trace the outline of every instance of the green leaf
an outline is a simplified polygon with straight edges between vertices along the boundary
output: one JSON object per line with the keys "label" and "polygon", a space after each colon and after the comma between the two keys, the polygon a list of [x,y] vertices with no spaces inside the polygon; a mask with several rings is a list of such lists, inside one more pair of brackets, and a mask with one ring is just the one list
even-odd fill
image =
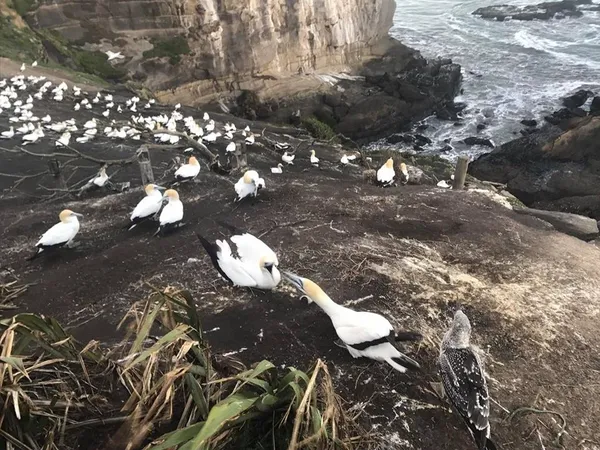
{"label": "green leaf", "polygon": [[176,341],[184,335],[185,335],[189,327],[183,324],[178,325],[178,326],[162,337],[153,345],[139,354],[124,370],[126,371],[135,366],[146,359],[151,355],[159,351],[166,345]]}
{"label": "green leaf", "polygon": [[257,378],[269,371],[275,369],[275,367],[270,361],[264,360],[257,364],[255,368],[243,372],[236,377],[244,382],[236,389],[238,390],[247,383],[251,384],[260,388],[264,391],[270,393],[274,392],[269,382]]}
{"label": "green leaf", "polygon": [[201,414],[202,418],[207,418],[209,406],[199,383],[193,375],[193,374],[189,372],[185,374],[184,379],[187,386],[190,391],[195,404]]}
{"label": "green leaf", "polygon": [[15,369],[19,372],[25,377],[29,379],[29,376],[23,362],[23,358],[4,356],[0,356],[0,361],[9,365]]}
{"label": "green leaf", "polygon": [[279,401],[278,397],[271,394],[266,394],[261,396],[259,400],[256,404],[257,409],[263,412],[271,411]]}
{"label": "green leaf", "polygon": [[137,331],[136,338],[130,350],[130,355],[138,352],[141,350],[143,343],[148,336],[153,325],[154,325],[156,317],[165,302],[164,297],[161,297],[162,300],[158,302],[153,310],[149,314],[144,316],[144,321]]}
{"label": "green leaf", "polygon": [[204,422],[199,422],[185,428],[179,429],[161,436],[162,443],[158,444],[151,444],[144,449],[146,450],[169,450],[173,447],[178,446],[189,441],[198,435],[204,425]]}
{"label": "green leaf", "polygon": [[310,407],[311,415],[310,413],[312,424],[313,430],[313,434],[316,434],[321,432],[323,426],[322,417],[320,412],[317,407],[312,406]]}
{"label": "green leaf", "polygon": [[189,448],[196,450],[207,449],[208,440],[220,432],[227,423],[241,414],[253,406],[258,397],[247,397],[240,393],[231,395],[213,407],[210,412],[204,426],[201,431],[190,444]]}

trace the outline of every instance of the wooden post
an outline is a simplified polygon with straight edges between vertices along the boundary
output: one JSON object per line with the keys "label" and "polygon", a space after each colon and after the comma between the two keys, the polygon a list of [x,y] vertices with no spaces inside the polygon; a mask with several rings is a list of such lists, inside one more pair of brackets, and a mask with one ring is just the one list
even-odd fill
{"label": "wooden post", "polygon": [[466,177],[469,161],[469,157],[465,156],[460,156],[458,159],[455,170],[453,186],[453,189],[457,190],[458,189],[463,189],[464,187]]}
{"label": "wooden post", "polygon": [[246,168],[247,166],[247,157],[246,155],[247,151],[247,147],[245,142],[241,142],[240,145],[236,146],[235,156],[237,165],[236,169],[238,170],[242,170]]}
{"label": "wooden post", "polygon": [[138,150],[137,154],[139,167],[140,167],[141,179],[143,185],[146,185],[150,183],[154,183],[154,177],[148,148],[146,145],[142,145]]}
{"label": "wooden post", "polygon": [[55,158],[51,158],[48,162],[49,171],[56,180],[57,186],[60,189],[67,189],[66,183],[62,173],[60,162]]}

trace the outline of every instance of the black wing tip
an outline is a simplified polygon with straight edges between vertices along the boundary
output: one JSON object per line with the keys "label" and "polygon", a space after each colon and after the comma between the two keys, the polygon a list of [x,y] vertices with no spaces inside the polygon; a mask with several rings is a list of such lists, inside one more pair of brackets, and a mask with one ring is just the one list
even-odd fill
{"label": "black wing tip", "polygon": [[407,341],[419,341],[423,340],[423,335],[417,332],[412,332],[408,331],[406,332],[397,332],[395,336],[395,340],[396,342]]}
{"label": "black wing tip", "polygon": [[392,357],[391,359],[398,364],[403,366],[407,368],[408,370],[417,371],[422,371],[422,369],[419,363],[405,355],[400,356],[402,357]]}
{"label": "black wing tip", "polygon": [[491,439],[487,438],[486,439],[484,450],[498,450],[499,447],[491,440]]}

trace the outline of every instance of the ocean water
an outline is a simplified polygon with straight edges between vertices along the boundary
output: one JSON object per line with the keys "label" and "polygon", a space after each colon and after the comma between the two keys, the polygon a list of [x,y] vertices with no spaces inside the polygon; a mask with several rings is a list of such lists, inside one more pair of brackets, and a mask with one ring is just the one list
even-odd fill
{"label": "ocean water", "polygon": [[[584,16],[579,18],[544,21],[510,21],[500,22],[484,20],[470,13],[482,6],[504,3],[526,5],[540,2],[529,0],[397,0],[397,8],[390,34],[404,43],[419,50],[426,57],[450,57],[463,67],[463,94],[455,100],[468,104],[464,112],[463,126],[456,126],[451,122],[443,122],[431,117],[426,122],[431,126],[423,133],[435,141],[425,151],[435,153],[444,145],[443,140],[450,139],[456,150],[446,154],[451,160],[458,154],[476,154],[490,149],[463,146],[458,141],[469,136],[489,137],[497,145],[513,139],[522,127],[519,122],[524,118],[540,119],[560,106],[560,98],[580,88],[590,89],[600,95],[600,12],[584,12]],[[476,126],[484,122],[488,128],[478,132]]]}

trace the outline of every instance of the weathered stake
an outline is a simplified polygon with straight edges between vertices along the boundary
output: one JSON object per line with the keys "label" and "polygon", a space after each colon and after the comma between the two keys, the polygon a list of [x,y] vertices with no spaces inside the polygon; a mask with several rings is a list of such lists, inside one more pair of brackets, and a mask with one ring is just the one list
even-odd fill
{"label": "weathered stake", "polygon": [[465,156],[460,156],[458,159],[455,170],[454,176],[453,189],[463,189],[464,187],[466,177],[468,168],[469,161],[469,157]]}
{"label": "weathered stake", "polygon": [[150,183],[154,183],[154,177],[148,148],[146,145],[142,145],[137,152],[138,162],[140,169],[142,184],[146,185]]}
{"label": "weathered stake", "polygon": [[51,158],[48,162],[49,171],[56,180],[57,188],[62,189],[66,189],[67,187],[66,182],[62,173],[60,162],[55,158]]}

